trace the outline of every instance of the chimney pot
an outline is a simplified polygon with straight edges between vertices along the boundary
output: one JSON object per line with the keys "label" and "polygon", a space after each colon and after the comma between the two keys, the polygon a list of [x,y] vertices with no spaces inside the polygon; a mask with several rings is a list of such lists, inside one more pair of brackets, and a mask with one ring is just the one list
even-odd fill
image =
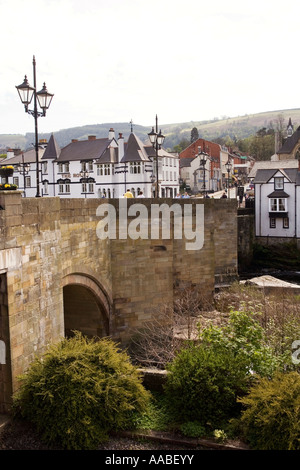
{"label": "chimney pot", "polygon": [[96,136],[94,135],[90,135],[89,137],[88,135],[88,140],[96,140]]}

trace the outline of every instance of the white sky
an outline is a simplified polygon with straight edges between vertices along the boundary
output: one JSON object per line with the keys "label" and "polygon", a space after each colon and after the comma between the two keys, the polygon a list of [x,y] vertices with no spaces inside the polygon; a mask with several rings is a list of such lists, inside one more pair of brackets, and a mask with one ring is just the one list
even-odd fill
{"label": "white sky", "polygon": [[298,91],[299,65],[298,51],[300,6],[299,0],[208,0],[0,0],[1,36],[0,101],[0,134],[34,132],[34,119],[24,111],[15,88],[27,74],[29,82],[33,84],[32,57],[36,57],[37,89],[41,90],[44,80],[49,91],[55,95],[46,117],[39,119],[39,132],[54,132],[61,129],[89,124],[123,122],[152,126],[158,113],[159,124],[204,120],[226,115],[231,117],[260,112],[300,107],[300,95]]}

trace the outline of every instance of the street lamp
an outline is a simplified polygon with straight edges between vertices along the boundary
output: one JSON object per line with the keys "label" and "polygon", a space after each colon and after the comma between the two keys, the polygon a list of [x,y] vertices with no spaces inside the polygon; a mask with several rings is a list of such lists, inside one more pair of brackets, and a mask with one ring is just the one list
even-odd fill
{"label": "street lamp", "polygon": [[26,180],[25,178],[28,173],[29,173],[30,169],[30,164],[24,162],[24,155],[22,152],[22,162],[23,163],[19,162],[16,168],[18,172],[22,174],[23,175],[24,187],[24,197],[26,197]]}
{"label": "street lamp", "polygon": [[225,165],[228,175],[228,185],[227,183],[228,189],[228,199],[230,196],[230,190],[229,186],[230,174],[232,165],[229,159],[228,160]]}
{"label": "street lamp", "polygon": [[[38,145],[38,130],[37,121],[38,117],[43,117],[46,115],[46,111],[49,107],[51,103],[52,99],[54,95],[49,93],[44,82],[43,88],[38,92],[36,90],[36,65],[35,56],[33,56],[33,72],[34,86],[32,87],[30,86],[26,75],[22,84],[16,87],[20,97],[21,101],[25,108],[25,112],[33,116],[35,123],[35,141],[36,163],[36,182],[37,188],[36,197],[40,197],[39,170]],[[33,101],[34,109],[30,111],[29,106],[33,97]],[[38,111],[37,106],[37,102],[42,110],[42,112]]]}
{"label": "street lamp", "polygon": [[[202,168],[203,172],[203,180],[204,198],[206,195],[206,178],[205,174],[206,170],[206,165],[208,154],[202,151],[200,151],[198,155],[200,156],[200,164]],[[200,146],[198,149],[200,150]]]}
{"label": "street lamp", "polygon": [[154,127],[152,127],[152,131],[148,134],[150,141],[154,148],[156,153],[156,192],[155,196],[159,199],[159,192],[158,171],[158,151],[161,147],[164,141],[165,137],[161,132],[161,129],[159,133],[158,132],[158,119],[156,114],[156,129],[154,132]]}
{"label": "street lamp", "polygon": [[84,169],[80,171],[80,175],[81,177],[80,182],[85,185],[83,187],[84,189],[85,197],[86,199],[87,189],[88,179],[89,175],[89,171],[88,171],[85,169]]}

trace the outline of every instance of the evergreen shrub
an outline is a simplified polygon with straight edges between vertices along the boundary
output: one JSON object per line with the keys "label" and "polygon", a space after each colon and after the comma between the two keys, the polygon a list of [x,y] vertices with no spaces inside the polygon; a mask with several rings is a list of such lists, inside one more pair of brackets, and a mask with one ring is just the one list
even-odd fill
{"label": "evergreen shrub", "polygon": [[281,372],[274,375],[273,379],[261,378],[251,389],[248,395],[244,397],[240,400],[245,408],[242,413],[240,421],[242,431],[252,448],[258,450],[300,450],[300,376],[298,372],[291,372],[285,373]]}
{"label": "evergreen shrub", "polygon": [[227,324],[222,328],[211,325],[199,332],[199,342],[195,344],[191,342],[186,345],[169,365],[165,391],[175,415],[180,419],[186,421],[195,420],[206,426],[206,422],[215,427],[222,425],[238,415],[241,409],[238,399],[248,393],[250,386],[256,375],[265,376],[272,375],[276,369],[277,363],[272,354],[272,350],[266,345],[262,328],[253,318],[250,313],[232,311]]}
{"label": "evergreen shrub", "polygon": [[126,352],[120,351],[115,343],[107,337],[97,340],[89,340],[76,331],[74,337],[64,340],[53,346],[40,358],[35,359],[28,371],[22,378],[21,386],[14,398],[14,407],[15,413],[34,423],[47,443],[59,444],[66,449],[93,449],[102,441],[106,439],[109,431],[125,428],[131,425],[134,416],[147,408],[150,395],[142,385],[142,379],[137,369],[132,365]]}

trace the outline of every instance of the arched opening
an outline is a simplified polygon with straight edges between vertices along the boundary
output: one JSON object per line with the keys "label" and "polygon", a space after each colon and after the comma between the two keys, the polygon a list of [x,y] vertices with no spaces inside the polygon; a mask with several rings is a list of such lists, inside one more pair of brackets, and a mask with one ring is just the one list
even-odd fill
{"label": "arched opening", "polygon": [[76,330],[81,332],[86,336],[90,338],[97,336],[101,338],[110,334],[109,322],[110,316],[110,305],[107,295],[95,281],[83,275],[77,274],[65,276],[63,284],[64,321],[65,327],[65,337],[72,337],[72,331]]}

